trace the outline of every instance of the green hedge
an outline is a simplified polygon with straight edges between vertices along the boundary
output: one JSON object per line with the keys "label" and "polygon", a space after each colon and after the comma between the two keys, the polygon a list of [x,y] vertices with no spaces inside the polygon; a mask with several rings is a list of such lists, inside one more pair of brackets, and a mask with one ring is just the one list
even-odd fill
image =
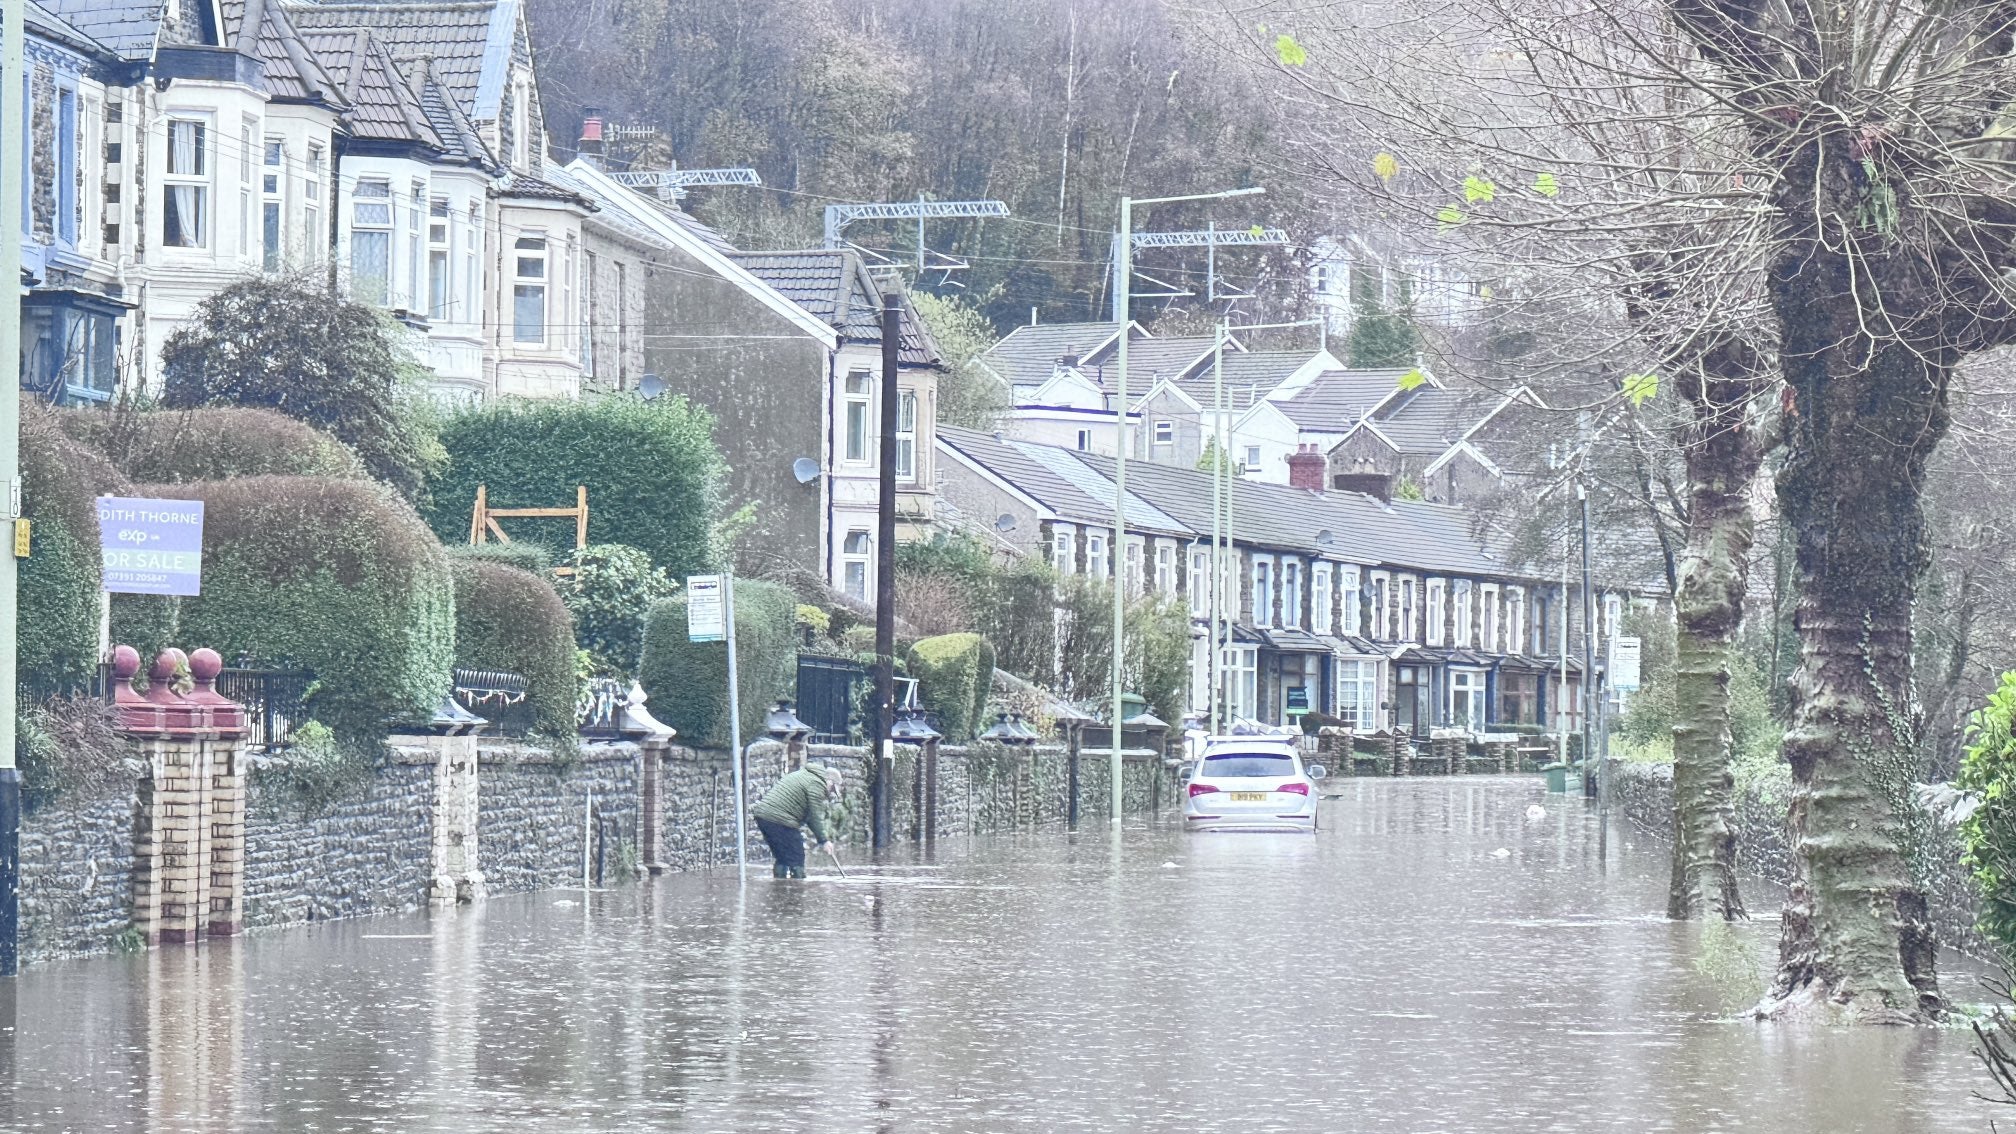
{"label": "green hedge", "polygon": [[316,674],[309,709],[342,737],[382,736],[386,722],[431,712],[447,692],[454,655],[454,588],[445,553],[412,509],[391,490],[375,482],[268,476],[137,489],[141,494],[205,501],[204,593],[181,601],[179,636],[190,647],[211,646],[231,660],[243,655],[259,666],[305,668]]}
{"label": "green hedge", "polygon": [[[729,745],[725,643],[688,641],[686,600],[683,596],[654,603],[646,617],[640,675],[653,716],[677,730],[684,744],[720,748]],[[744,744],[762,735],[770,702],[789,695],[795,681],[797,636],[794,631],[795,598],[787,588],[760,580],[735,583],[736,626],[742,732]]]}
{"label": "green hedge", "polygon": [[458,666],[518,673],[526,678],[536,727],[547,734],[569,736],[574,733],[577,689],[573,624],[567,609],[546,578],[507,565],[460,558],[449,559],[455,588],[455,655]]}
{"label": "green hedge", "polygon": [[621,545],[599,544],[572,552],[563,561],[574,573],[557,581],[556,589],[571,615],[578,646],[588,652],[597,673],[635,677],[641,653],[644,619],[652,604],[675,594],[677,586],[642,550]]}
{"label": "green hedge", "polygon": [[[440,441],[447,453],[446,468],[431,485],[427,519],[444,542],[466,541],[477,485],[485,485],[492,507],[571,507],[579,484],[588,487],[590,541],[636,546],[676,578],[705,570],[714,559],[711,544],[724,465],[713,440],[713,416],[677,397],[647,402],[626,394],[583,401],[503,401],[451,417],[441,426]],[[514,536],[572,548],[574,541],[573,519],[499,521]]]}
{"label": "green hedge", "polygon": [[452,559],[500,564],[536,574],[550,572],[557,562],[554,552],[545,545],[527,541],[515,540],[508,542],[491,541],[480,545],[451,542],[444,544],[444,549]]}
{"label": "green hedge", "polygon": [[101,571],[95,497],[127,491],[125,478],[97,453],[57,432],[46,419],[32,414],[24,418],[20,441],[24,515],[32,522],[32,555],[19,564],[17,654],[20,678],[32,686],[55,687],[83,680],[96,665]]}
{"label": "green hedge", "polygon": [[368,475],[355,453],[332,435],[275,410],[243,407],[213,407],[188,410],[78,409],[59,412],[57,424],[68,435],[103,454],[131,480],[165,484],[260,475],[289,475],[360,479]]}
{"label": "green hedge", "polygon": [[920,681],[922,700],[937,716],[939,729],[951,741],[971,739],[983,726],[987,703],[990,697],[995,660],[994,648],[977,633],[956,633],[920,640],[908,652],[908,672]]}

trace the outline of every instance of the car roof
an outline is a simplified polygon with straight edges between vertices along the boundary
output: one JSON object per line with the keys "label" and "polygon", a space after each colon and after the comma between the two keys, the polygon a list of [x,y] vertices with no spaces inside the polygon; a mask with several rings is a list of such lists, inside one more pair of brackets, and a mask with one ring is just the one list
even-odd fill
{"label": "car roof", "polygon": [[1269,737],[1229,736],[1209,739],[1204,752],[1208,756],[1218,752],[1299,755],[1299,748],[1292,738]]}

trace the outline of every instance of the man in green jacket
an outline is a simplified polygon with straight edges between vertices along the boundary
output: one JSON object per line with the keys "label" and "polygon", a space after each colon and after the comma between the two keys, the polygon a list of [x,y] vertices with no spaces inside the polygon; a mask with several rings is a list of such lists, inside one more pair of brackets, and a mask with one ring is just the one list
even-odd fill
{"label": "man in green jacket", "polygon": [[784,775],[751,810],[757,824],[774,857],[773,875],[777,878],[805,878],[805,847],[799,828],[809,828],[821,850],[830,854],[834,850],[827,828],[827,808],[829,801],[838,799],[841,788],[841,775],[838,769],[822,765],[810,765]]}

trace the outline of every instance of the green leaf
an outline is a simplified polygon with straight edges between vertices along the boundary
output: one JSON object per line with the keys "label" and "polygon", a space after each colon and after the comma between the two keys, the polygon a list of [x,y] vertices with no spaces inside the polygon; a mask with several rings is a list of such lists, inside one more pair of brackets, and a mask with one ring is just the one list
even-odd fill
{"label": "green leaf", "polygon": [[1544,171],[1536,175],[1533,186],[1535,192],[1547,198],[1553,198],[1557,196],[1559,191],[1558,181],[1555,174]]}
{"label": "green leaf", "polygon": [[1625,376],[1622,385],[1623,393],[1630,399],[1635,407],[1642,406],[1644,402],[1657,395],[1659,387],[1659,377],[1654,373],[1640,373]]}
{"label": "green leaf", "polygon": [[1426,381],[1426,375],[1419,367],[1410,369],[1401,375],[1395,384],[1399,389],[1405,391],[1413,390],[1423,385]]}
{"label": "green leaf", "polygon": [[1251,236],[1258,238],[1265,236],[1265,228],[1261,225],[1256,223],[1250,227],[1248,231]]}
{"label": "green leaf", "polygon": [[1465,178],[1463,189],[1465,200],[1469,203],[1490,202],[1495,199],[1496,186],[1489,179],[1473,174]]}
{"label": "green leaf", "polygon": [[1372,164],[1373,171],[1384,182],[1389,182],[1397,173],[1399,168],[1397,158],[1389,152],[1382,151],[1373,157]]}
{"label": "green leaf", "polygon": [[1451,227],[1463,224],[1467,218],[1459,206],[1452,204],[1444,207],[1436,213],[1436,218],[1444,228]]}
{"label": "green leaf", "polygon": [[1307,61],[1307,52],[1291,34],[1283,33],[1276,37],[1275,50],[1278,60],[1283,66],[1298,67],[1305,65]]}

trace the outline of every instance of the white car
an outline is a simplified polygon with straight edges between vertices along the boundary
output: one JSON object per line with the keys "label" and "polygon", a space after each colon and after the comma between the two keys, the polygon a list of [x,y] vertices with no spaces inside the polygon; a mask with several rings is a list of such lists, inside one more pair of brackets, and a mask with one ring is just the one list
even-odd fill
{"label": "white car", "polygon": [[1185,827],[1190,830],[1273,830],[1314,831],[1318,825],[1318,795],[1315,782],[1327,774],[1321,764],[1305,767],[1294,741],[1261,737],[1222,737],[1211,740],[1188,777],[1184,802]]}

